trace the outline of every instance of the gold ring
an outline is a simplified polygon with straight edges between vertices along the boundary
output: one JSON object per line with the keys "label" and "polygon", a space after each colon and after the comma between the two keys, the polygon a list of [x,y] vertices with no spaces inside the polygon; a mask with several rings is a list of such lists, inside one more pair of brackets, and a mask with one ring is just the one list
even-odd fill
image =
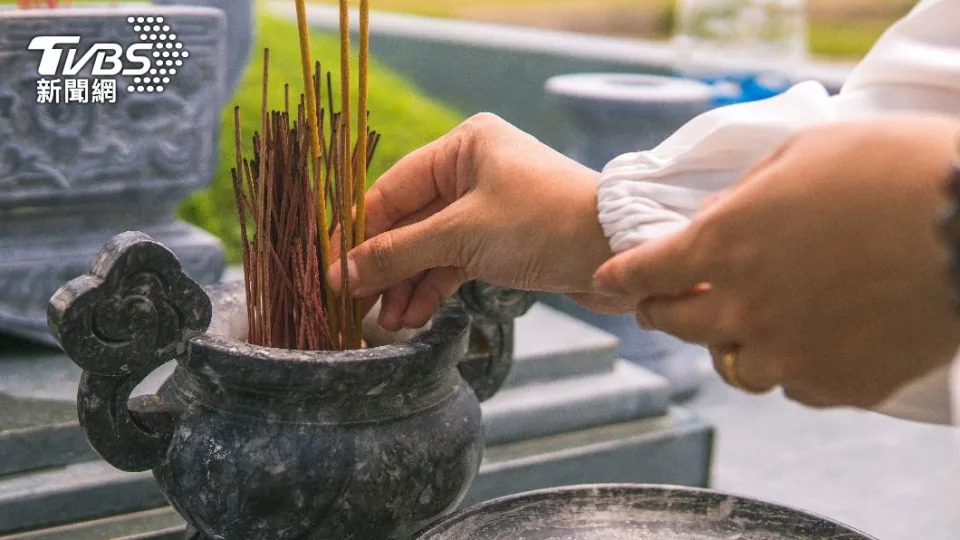
{"label": "gold ring", "polygon": [[762,394],[766,392],[760,390],[754,389],[743,383],[739,376],[736,367],[737,362],[739,358],[739,350],[731,350],[722,354],[720,363],[721,365],[721,376],[727,384],[739,390],[752,394]]}

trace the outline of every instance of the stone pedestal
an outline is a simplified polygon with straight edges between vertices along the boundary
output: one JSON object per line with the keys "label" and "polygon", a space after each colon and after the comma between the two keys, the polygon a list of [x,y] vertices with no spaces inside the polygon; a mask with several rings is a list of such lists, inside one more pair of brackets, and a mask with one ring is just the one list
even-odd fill
{"label": "stone pedestal", "polygon": [[[216,282],[225,265],[222,247],[214,237],[175,219],[176,209],[181,200],[209,183],[216,165],[220,112],[227,94],[228,58],[234,60],[229,75],[232,82],[240,73],[250,45],[250,1],[230,1],[230,25],[229,40],[225,12],[207,7],[150,6],[20,11],[0,8],[0,260],[0,331],[51,344],[46,323],[46,302],[61,285],[86,271],[90,261],[110,237],[127,230],[142,230],[171,248],[183,262],[187,272],[199,282]],[[91,61],[75,75],[39,75],[40,51],[27,49],[33,39],[40,35],[80,35],[80,54],[97,42],[148,48],[150,82],[131,75],[102,76],[93,73]],[[169,41],[160,40],[160,33],[148,34],[136,31],[139,18],[160,17],[169,28]],[[107,80],[115,83],[115,98],[94,103],[91,85]],[[38,82],[41,78],[56,82],[60,89],[52,99],[39,99]],[[66,85],[81,80],[89,85],[85,101],[81,94],[68,96]]]}
{"label": "stone pedestal", "polygon": [[[174,219],[172,210],[152,218],[145,218],[143,213],[128,214],[118,208],[100,207],[90,210],[93,216],[71,215],[45,216],[41,219],[16,219],[4,221],[4,211],[0,208],[0,330],[41,343],[53,345],[46,322],[46,306],[53,293],[64,283],[88,271],[91,260],[114,232],[137,228],[145,231],[176,253],[190,276],[203,283],[212,283],[220,280],[225,264],[223,250],[215,237],[197,228]],[[23,227],[32,227],[32,232],[11,231]],[[137,219],[147,219],[147,224]]]}

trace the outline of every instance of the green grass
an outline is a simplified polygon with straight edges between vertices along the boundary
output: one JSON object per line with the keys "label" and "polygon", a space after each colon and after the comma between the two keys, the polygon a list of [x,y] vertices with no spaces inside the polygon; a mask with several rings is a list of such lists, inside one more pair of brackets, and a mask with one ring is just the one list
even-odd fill
{"label": "green grass", "polygon": [[860,58],[867,52],[890,25],[888,20],[865,20],[855,25],[836,22],[823,22],[809,25],[809,41],[811,53],[816,56],[831,58],[849,59]]}
{"label": "green grass", "polygon": [[[262,49],[267,46],[271,51],[270,68],[271,108],[283,108],[283,84],[289,83],[292,89],[302,88],[299,50],[295,24],[269,16],[261,16],[257,33],[259,38],[252,58],[238,90],[223,111],[219,167],[209,188],[194,195],[182,206],[181,217],[209,231],[224,242],[230,262],[240,261],[240,237],[230,173],[231,165],[235,163],[233,116],[233,105],[241,106],[242,124],[247,152],[253,132],[259,129],[261,102]],[[419,93],[411,84],[373,61],[371,65],[371,92],[370,96],[371,128],[383,134],[372,168],[371,180],[375,178],[404,155],[449,131],[463,119],[461,115]],[[324,64],[323,69],[334,68],[339,58],[338,44],[329,36],[314,34],[312,38],[312,56]],[[336,86],[340,70],[332,69]]]}

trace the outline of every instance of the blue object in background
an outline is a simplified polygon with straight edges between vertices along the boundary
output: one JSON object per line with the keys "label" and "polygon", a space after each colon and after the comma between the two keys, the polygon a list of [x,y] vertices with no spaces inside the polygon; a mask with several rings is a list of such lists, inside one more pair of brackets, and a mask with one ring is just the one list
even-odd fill
{"label": "blue object in background", "polygon": [[714,88],[715,93],[712,105],[716,107],[765,99],[781,94],[791,87],[792,81],[785,77],[774,73],[762,73],[758,74],[732,75],[702,78],[700,80]]}

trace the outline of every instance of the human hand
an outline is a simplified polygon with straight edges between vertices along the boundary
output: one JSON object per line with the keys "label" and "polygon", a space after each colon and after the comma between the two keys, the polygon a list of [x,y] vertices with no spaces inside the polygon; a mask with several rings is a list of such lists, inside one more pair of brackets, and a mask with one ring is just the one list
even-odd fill
{"label": "human hand", "polygon": [[719,371],[724,353],[737,350],[735,373],[725,373],[747,388],[763,392],[781,384],[789,398],[814,406],[852,405],[867,408],[877,405],[906,383],[949,361],[960,343],[960,329],[949,302],[950,294],[935,222],[949,165],[955,157],[960,122],[916,117],[817,127],[798,134],[693,220],[689,227],[677,235],[636,248],[609,261],[596,273],[598,287],[637,299],[638,324],[709,346]]}
{"label": "human hand", "polygon": [[[354,297],[365,298],[383,293],[380,323],[387,330],[424,325],[445,300],[467,280],[480,279],[495,285],[519,289],[591,294],[593,272],[612,254],[597,218],[596,197],[597,173],[563,156],[493,115],[476,115],[444,137],[406,156],[374,184],[366,196],[367,240],[348,254],[349,290]],[[337,260],[328,271],[328,281],[334,290],[340,291],[340,264]]]}

